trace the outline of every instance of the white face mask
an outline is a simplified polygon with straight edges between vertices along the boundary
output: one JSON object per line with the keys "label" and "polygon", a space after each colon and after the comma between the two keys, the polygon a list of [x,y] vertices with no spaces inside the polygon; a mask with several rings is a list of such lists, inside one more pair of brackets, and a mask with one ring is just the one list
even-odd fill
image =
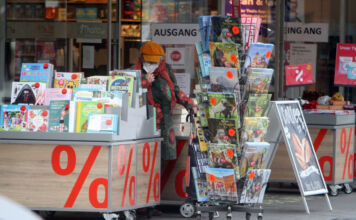
{"label": "white face mask", "polygon": [[143,65],[143,69],[148,73],[152,73],[158,68],[159,64],[160,63],[154,63],[144,62]]}

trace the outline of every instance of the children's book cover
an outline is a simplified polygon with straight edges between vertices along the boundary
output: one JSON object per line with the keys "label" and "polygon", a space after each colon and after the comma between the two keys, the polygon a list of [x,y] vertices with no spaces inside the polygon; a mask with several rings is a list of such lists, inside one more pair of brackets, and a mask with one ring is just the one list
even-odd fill
{"label": "children's book cover", "polygon": [[93,76],[87,77],[87,84],[105,85],[106,86],[108,82],[109,76],[101,76],[97,75],[99,76]]}
{"label": "children's book cover", "polygon": [[124,92],[120,91],[93,91],[93,94],[92,101],[97,101],[105,103],[105,106],[120,107],[122,107],[123,102],[123,98]]}
{"label": "children's book cover", "polygon": [[206,177],[208,184],[208,193],[210,200],[210,201],[221,202],[237,202],[238,200],[236,184],[234,171],[233,169],[215,168],[207,168],[206,171]]}
{"label": "children's book cover", "polygon": [[209,69],[210,83],[211,87],[210,91],[217,92],[240,92],[239,81],[237,70],[236,68],[232,68],[214,67],[210,67]]}
{"label": "children's book cover", "polygon": [[93,113],[95,114],[89,114],[88,121],[88,126],[87,133],[106,133],[117,134],[118,132],[118,115],[116,114],[97,114]]}
{"label": "children's book cover", "polygon": [[103,102],[85,101],[78,101],[77,104],[77,108],[76,127],[76,132],[79,133],[86,133],[88,128],[88,122],[89,114],[94,113],[103,114],[104,112],[104,104]]}
{"label": "children's book cover", "polygon": [[242,34],[241,23],[241,19],[236,17],[229,17],[225,16],[223,17],[213,16],[211,19],[212,26],[213,28],[212,37],[212,41],[217,42],[229,43],[233,43],[237,44],[241,46],[242,44]]}
{"label": "children's book cover", "polygon": [[201,36],[202,42],[202,48],[203,52],[208,52],[209,50],[210,33],[212,29],[211,28],[211,16],[200,16],[198,20],[199,25],[200,29]]}
{"label": "children's book cover", "polygon": [[109,78],[108,87],[108,91],[120,91],[127,92],[129,95],[129,106],[131,106],[133,95],[134,83],[134,79],[136,79],[132,76],[129,76],[115,75],[110,77]]}
{"label": "children's book cover", "polygon": [[[71,91],[73,91],[72,98],[73,101],[92,101],[94,92],[99,91],[101,91],[95,88],[75,88]],[[82,83],[81,85],[83,85]]]}
{"label": "children's book cover", "polygon": [[239,115],[237,107],[237,102],[235,94],[219,93],[208,93],[209,111],[209,118],[224,119],[228,120],[229,119],[238,119]]}
{"label": "children's book cover", "polygon": [[211,57],[209,52],[203,52],[201,42],[197,42],[195,43],[197,54],[198,56],[201,69],[201,83],[205,84],[208,83],[209,83],[209,67],[211,67]]}
{"label": "children's book cover", "polygon": [[250,68],[267,68],[270,59],[273,51],[274,45],[272,44],[256,43],[252,43],[249,48],[247,56],[245,59],[245,62],[243,66],[242,71],[243,75],[245,75],[247,70]]}
{"label": "children's book cover", "polygon": [[13,82],[12,84],[11,99],[11,104],[24,104],[43,105],[43,103],[44,105],[46,84],[45,83],[33,82]]}
{"label": "children's book cover", "polygon": [[31,107],[28,105],[2,105],[1,110],[0,124],[2,125],[1,130],[6,131],[26,131],[26,129],[28,118],[28,111]]}
{"label": "children's book cover", "polygon": [[247,101],[245,113],[244,115],[247,117],[262,117],[267,115],[267,112],[269,104],[272,94],[250,94]]}
{"label": "children's book cover", "polygon": [[29,108],[28,114],[27,131],[32,132],[48,132],[49,114],[49,107],[47,106],[40,106],[43,108],[39,108],[36,106],[32,106],[30,110]]}
{"label": "children's book cover", "polygon": [[49,132],[56,132],[60,133],[69,131],[69,115],[70,101],[68,100],[54,100],[50,102],[49,121],[49,129],[48,127]]}
{"label": "children's book cover", "polygon": [[71,100],[72,98],[72,89],[66,88],[46,88],[45,92],[44,105],[48,106],[52,100]]}
{"label": "children's book cover", "polygon": [[236,44],[229,43],[213,42],[209,42],[209,46],[212,63],[212,66],[216,67],[220,67],[237,68],[238,75],[240,76],[240,67],[238,53],[238,49]]}
{"label": "children's book cover", "polygon": [[246,87],[247,92],[257,94],[268,93],[269,88],[272,78],[274,70],[273,69],[261,68],[250,68],[249,71],[246,84],[247,88]]}
{"label": "children's book cover", "polygon": [[208,124],[209,138],[211,143],[226,144],[235,144],[235,146],[238,142],[237,127],[237,121],[235,120],[229,120],[217,119],[209,118],[208,120]]}
{"label": "children's book cover", "polygon": [[196,167],[191,167],[194,180],[195,189],[198,202],[205,202],[209,201],[208,190],[208,184],[204,175],[204,178],[200,177],[199,175]]}
{"label": "children's book cover", "polygon": [[79,88],[79,86],[81,82],[81,80],[84,74],[83,72],[55,72],[54,85],[53,87],[56,88],[67,88],[71,89],[75,88]]}
{"label": "children's book cover", "polygon": [[80,84],[79,88],[82,89],[96,90],[101,91],[106,91],[107,89],[107,85],[95,84],[81,83],[83,84]]}
{"label": "children's book cover", "polygon": [[208,126],[208,122],[207,119],[209,116],[209,105],[210,107],[209,99],[207,93],[198,93],[197,96],[198,110],[198,114],[201,127],[206,127]]}
{"label": "children's book cover", "polygon": [[268,181],[271,171],[270,169],[255,169],[248,171],[246,180],[245,181],[243,189],[241,194],[240,203],[262,203],[267,185]]}
{"label": "children's book cover", "polygon": [[235,177],[236,176],[238,180],[240,176],[239,172],[240,172],[238,165],[238,161],[236,151],[236,145],[228,144],[221,144],[211,143],[208,145],[209,161],[209,167],[214,168],[221,168],[234,169],[235,173]]}
{"label": "children's book cover", "polygon": [[242,138],[242,143],[247,142],[263,142],[269,126],[269,118],[267,117],[245,117],[242,131],[241,140]]}
{"label": "children's book cover", "polygon": [[51,63],[23,63],[21,68],[20,81],[21,82],[42,82],[46,83],[47,87],[50,88],[52,84],[52,79],[53,75],[54,67]]}
{"label": "children's book cover", "polygon": [[269,143],[265,142],[247,142],[244,144],[243,151],[240,166],[240,171],[241,177],[245,177],[248,171],[252,169],[264,169],[270,157],[271,151],[271,146]]}

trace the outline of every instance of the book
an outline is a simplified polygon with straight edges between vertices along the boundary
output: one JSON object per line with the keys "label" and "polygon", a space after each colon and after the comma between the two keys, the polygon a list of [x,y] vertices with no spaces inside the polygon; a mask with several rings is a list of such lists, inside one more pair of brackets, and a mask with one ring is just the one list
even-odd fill
{"label": "book", "polygon": [[45,83],[33,82],[13,82],[12,84],[11,99],[11,104],[24,104],[43,105],[43,103],[44,105],[46,84]]}
{"label": "book", "polygon": [[88,126],[87,133],[105,133],[118,134],[118,115],[116,114],[97,114],[93,113],[88,115]]}
{"label": "book", "polygon": [[221,144],[211,143],[208,145],[209,161],[209,167],[212,168],[221,168],[234,169],[236,178],[239,179],[240,175],[239,173],[240,171],[239,169],[237,156],[236,151],[236,145],[230,144]]}
{"label": "book", "polygon": [[31,107],[28,105],[2,105],[1,110],[0,125],[1,123],[1,130],[6,131],[26,131],[26,129],[28,118],[28,111]]}
{"label": "book", "polygon": [[60,133],[69,131],[69,115],[70,101],[68,100],[52,100],[51,102],[50,100],[49,120],[48,131],[51,132],[58,132]]}
{"label": "book", "polygon": [[219,67],[237,68],[238,74],[240,78],[240,67],[238,55],[238,49],[236,44],[230,43],[213,42],[209,42],[210,56],[211,56],[212,66]]}
{"label": "book", "polygon": [[238,124],[237,120],[229,120],[217,119],[209,118],[208,121],[208,126],[209,138],[211,143],[226,144],[233,144],[238,145],[237,124]]}
{"label": "book", "polygon": [[241,19],[237,17],[219,16],[214,16],[211,18],[212,28],[213,28],[212,35],[212,41],[217,42],[229,43],[233,43],[238,44],[238,47],[243,45],[242,44],[242,38]]}
{"label": "book", "polygon": [[141,70],[133,70],[129,69],[121,70],[116,69],[108,73],[112,76],[118,75],[123,76],[130,76],[134,77],[134,80],[136,83],[135,82],[136,92],[138,92],[140,87],[141,88],[142,88],[141,83]]}
{"label": "book", "polygon": [[82,89],[95,90],[102,91],[106,91],[107,89],[107,85],[97,84],[91,84],[85,83],[83,84],[84,83],[80,84],[79,88]]}
{"label": "book", "polygon": [[240,173],[241,177],[245,177],[248,171],[252,169],[264,169],[266,165],[269,161],[270,156],[271,158],[271,146],[269,143],[265,142],[246,142],[243,147],[243,150],[240,165]]}
{"label": "book", "polygon": [[209,52],[209,45],[211,29],[211,16],[199,16],[199,17],[198,21],[201,35],[202,47],[203,52]]}
{"label": "book", "polygon": [[[73,91],[72,100],[75,101],[92,101],[94,94],[95,91],[99,91],[98,89],[94,88],[74,88]],[[81,85],[83,85],[82,83]]]}
{"label": "book", "polygon": [[246,92],[251,93],[257,94],[268,93],[269,88],[272,78],[274,70],[273,69],[263,68],[250,68],[248,72],[247,81],[245,86],[247,86],[246,91]]}
{"label": "book", "polygon": [[215,168],[207,168],[206,171],[206,177],[208,184],[208,193],[210,201],[219,202],[237,202],[238,198],[234,171],[233,169]]}
{"label": "book", "polygon": [[274,46],[273,44],[257,43],[252,43],[249,48],[244,64],[241,71],[242,75],[246,75],[249,68],[267,68],[273,51]]}
{"label": "book", "polygon": [[47,87],[50,88],[52,84],[52,82],[54,67],[52,64],[48,63],[23,63],[21,67],[20,80],[20,82],[41,82],[46,83]]}
{"label": "book", "polygon": [[32,106],[31,109],[28,110],[28,118],[26,130],[30,132],[48,132],[49,114],[49,107],[47,106]]}
{"label": "book", "polygon": [[252,170],[248,171],[246,180],[245,181],[240,198],[240,203],[262,203],[267,185],[268,181],[271,171],[270,169],[261,169],[257,170]]}
{"label": "book", "polygon": [[68,132],[72,132],[71,133],[75,132],[76,120],[76,110],[77,112],[76,104],[78,104],[74,101],[70,101],[69,112],[69,119]]}
{"label": "book", "polygon": [[272,94],[250,94],[246,105],[244,116],[249,117],[262,117],[267,115],[267,112],[270,100],[272,96]]}
{"label": "book", "polygon": [[104,106],[122,107],[123,105],[123,98],[124,92],[120,91],[93,91],[93,94],[92,101],[102,102],[106,105]]}
{"label": "book", "polygon": [[79,86],[81,82],[81,80],[84,74],[83,72],[55,72],[54,83],[53,87],[56,88],[71,88],[69,89],[75,88],[79,88]]}
{"label": "book", "polygon": [[191,169],[192,171],[194,182],[195,189],[196,193],[197,201],[200,202],[205,202],[209,201],[208,190],[208,184],[204,175],[204,178],[200,177],[198,174],[197,168],[196,167],[192,167]]}
{"label": "book", "polygon": [[269,126],[269,118],[267,117],[245,117],[244,120],[243,127],[241,135],[241,139],[242,143],[247,142],[263,142]]}
{"label": "book", "polygon": [[211,57],[209,52],[203,52],[202,46],[202,42],[196,42],[195,45],[201,69],[201,75],[200,79],[201,83],[206,84],[210,82],[209,77],[209,67],[211,67]]}
{"label": "book", "polygon": [[192,162],[192,166],[198,167],[197,168],[198,174],[200,177],[204,177],[206,172],[206,168],[210,167],[209,166],[208,151],[201,151],[201,149],[199,143],[195,142],[193,142],[191,146],[193,147],[189,147],[189,155],[191,156]]}
{"label": "book", "polygon": [[210,91],[217,92],[240,92],[239,81],[237,70],[236,68],[232,68],[214,67],[210,67],[209,70],[210,84],[211,86]]}
{"label": "book", "polygon": [[207,96],[209,104],[209,109],[208,107],[209,113],[209,118],[224,119],[228,120],[229,119],[239,119],[239,115],[237,106],[238,100],[237,102],[235,94],[229,93],[207,93]]}
{"label": "book", "polygon": [[127,92],[129,95],[129,106],[132,106],[132,102],[134,89],[134,81],[136,79],[132,76],[125,75],[127,76],[119,75],[116,75],[109,77],[108,86],[108,91],[120,91]]}
{"label": "book", "polygon": [[103,102],[85,101],[78,101],[77,104],[76,126],[76,132],[79,133],[87,133],[88,123],[89,114],[93,113],[97,113],[100,114],[104,113],[104,104]]}
{"label": "book", "polygon": [[109,76],[104,76],[96,75],[98,76],[93,76],[87,77],[87,84],[103,85],[107,86],[108,82]]}
{"label": "book", "polygon": [[66,88],[46,88],[45,90],[44,101],[44,105],[48,106],[52,100],[71,100],[72,98],[72,89]]}

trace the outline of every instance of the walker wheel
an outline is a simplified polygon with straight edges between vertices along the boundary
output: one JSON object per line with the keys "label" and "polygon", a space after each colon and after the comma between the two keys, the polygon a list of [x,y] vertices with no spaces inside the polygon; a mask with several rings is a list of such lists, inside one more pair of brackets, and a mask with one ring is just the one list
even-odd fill
{"label": "walker wheel", "polygon": [[180,206],[180,213],[183,217],[188,218],[192,218],[195,213],[195,206],[191,203],[185,203]]}

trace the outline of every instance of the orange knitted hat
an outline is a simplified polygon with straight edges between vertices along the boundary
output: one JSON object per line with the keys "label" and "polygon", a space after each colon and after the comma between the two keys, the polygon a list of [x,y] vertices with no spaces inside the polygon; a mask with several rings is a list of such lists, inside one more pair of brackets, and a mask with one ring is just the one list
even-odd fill
{"label": "orange knitted hat", "polygon": [[153,62],[157,63],[160,62],[161,58],[161,57],[165,55],[164,51],[161,45],[157,43],[151,41],[146,43],[140,48],[140,53],[142,54],[145,61],[148,62]]}

